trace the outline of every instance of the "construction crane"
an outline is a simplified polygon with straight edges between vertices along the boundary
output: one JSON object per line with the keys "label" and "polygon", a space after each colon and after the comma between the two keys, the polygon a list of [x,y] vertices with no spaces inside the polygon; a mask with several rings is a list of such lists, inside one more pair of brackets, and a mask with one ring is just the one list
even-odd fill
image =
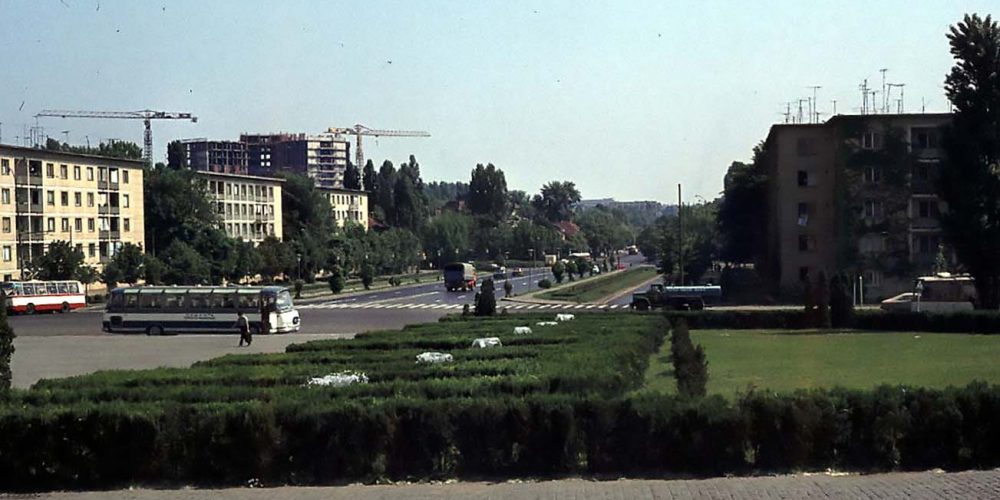
{"label": "construction crane", "polygon": [[390,137],[430,137],[429,132],[419,131],[383,130],[372,129],[361,124],[357,124],[352,127],[334,128],[329,128],[327,132],[338,136],[345,134],[355,135],[356,139],[356,166],[360,169],[364,167],[364,159],[362,145],[362,136],[373,136],[377,137],[381,136]]}
{"label": "construction crane", "polygon": [[178,120],[189,120],[193,123],[197,123],[197,118],[190,113],[146,110],[121,112],[115,111],[78,111],[56,110],[45,110],[35,115],[37,117],[87,118],[122,119],[140,119],[144,121],[144,138],[143,159],[147,164],[152,165],[152,154],[153,146],[151,124],[151,120],[157,119]]}

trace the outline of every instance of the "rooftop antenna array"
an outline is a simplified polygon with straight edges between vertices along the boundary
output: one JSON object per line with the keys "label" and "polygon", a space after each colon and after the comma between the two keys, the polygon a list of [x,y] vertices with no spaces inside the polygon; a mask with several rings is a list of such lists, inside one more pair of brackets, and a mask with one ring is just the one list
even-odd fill
{"label": "rooftop antenna array", "polygon": [[860,90],[862,95],[862,99],[861,114],[863,115],[868,114],[868,99],[869,93],[868,84],[868,80],[867,78],[859,85],[858,90]]}
{"label": "rooftop antenna array", "polygon": [[811,123],[819,123],[819,116],[817,94],[817,90],[823,87],[818,85],[814,85],[807,88],[812,89],[811,107],[810,118]]}
{"label": "rooftop antenna array", "polygon": [[881,68],[879,71],[882,77],[882,95],[883,97],[881,111],[883,113],[888,113],[888,96],[886,90],[886,74],[889,68]]}
{"label": "rooftop antenna array", "polygon": [[888,93],[887,98],[891,96],[893,88],[899,88],[899,98],[895,100],[897,106],[896,111],[897,114],[904,114],[904,97],[905,83],[888,83],[887,86],[888,86],[887,91]]}

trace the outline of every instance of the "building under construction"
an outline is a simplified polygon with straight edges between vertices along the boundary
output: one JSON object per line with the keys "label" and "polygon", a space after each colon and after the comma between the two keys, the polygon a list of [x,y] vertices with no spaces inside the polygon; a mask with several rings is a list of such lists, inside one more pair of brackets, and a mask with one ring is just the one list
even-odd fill
{"label": "building under construction", "polygon": [[246,147],[248,173],[252,175],[272,176],[281,171],[295,172],[312,177],[317,186],[329,188],[341,188],[350,153],[350,142],[327,134],[314,135],[278,133],[280,134],[242,134],[239,141]]}

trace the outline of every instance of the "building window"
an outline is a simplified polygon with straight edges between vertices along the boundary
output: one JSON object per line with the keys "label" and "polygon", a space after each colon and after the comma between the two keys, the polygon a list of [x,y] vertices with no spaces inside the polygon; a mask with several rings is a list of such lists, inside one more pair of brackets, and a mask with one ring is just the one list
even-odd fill
{"label": "building window", "polygon": [[94,232],[95,230],[95,219],[93,218],[88,218],[88,231],[90,232]]}
{"label": "building window", "polygon": [[69,193],[63,190],[60,194],[60,199],[62,207],[63,206],[69,206]]}
{"label": "building window", "polygon": [[815,250],[816,244],[815,240],[813,237],[805,235],[799,235],[798,240],[798,246],[800,252],[809,252]]}
{"label": "building window", "polygon": [[96,256],[96,245],[93,243],[89,243],[88,246],[88,256],[92,258]]}
{"label": "building window", "polygon": [[799,170],[797,173],[797,180],[798,186],[803,187],[814,187],[816,184],[816,176],[810,174],[810,172],[803,170]]}
{"label": "building window", "polygon": [[916,238],[917,247],[916,249],[918,254],[925,255],[929,255],[936,254],[941,241],[940,235],[921,235]]}
{"label": "building window", "polygon": [[74,195],[74,204],[77,208],[82,206],[82,194],[79,192],[75,192]]}
{"label": "building window", "polygon": [[63,164],[61,165],[60,166],[60,178],[63,179],[68,179],[68,166],[64,164]]}
{"label": "building window", "polygon": [[49,178],[54,178],[54,164],[50,163],[46,163],[46,176]]}
{"label": "building window", "polygon": [[51,206],[55,206],[55,192],[53,191],[47,191],[47,204]]}
{"label": "building window", "polygon": [[882,137],[880,133],[874,132],[865,132],[862,137],[862,148],[869,150],[875,150],[882,149]]}
{"label": "building window", "polygon": [[83,227],[82,218],[76,218],[74,222],[75,222],[74,227],[75,225],[75,231],[79,233],[83,231]]}
{"label": "building window", "polygon": [[62,232],[69,232],[70,230],[70,222],[69,218],[62,218],[61,220],[61,224]]}
{"label": "building window", "polygon": [[87,206],[89,207],[93,207],[94,205],[94,194],[92,193],[87,193]]}
{"label": "building window", "polygon": [[805,266],[803,266],[799,268],[799,280],[801,281],[805,281],[809,280],[809,267]]}
{"label": "building window", "polygon": [[12,250],[11,246],[4,246],[3,249],[3,261],[8,262],[12,261]]}
{"label": "building window", "polygon": [[123,230],[126,232],[130,232],[130,219],[128,218],[124,218],[123,221]]}
{"label": "building window", "polygon": [[98,182],[102,182],[106,181],[107,177],[107,169],[102,167],[98,167]]}
{"label": "building window", "polygon": [[938,132],[935,128],[921,127],[911,129],[911,148],[915,150],[932,149],[937,148],[939,143]]}
{"label": "building window", "polygon": [[937,201],[927,200],[918,201],[918,216],[921,218],[936,218],[940,215]]}
{"label": "building window", "polygon": [[869,183],[875,184],[880,183],[881,179],[881,168],[874,166],[870,166],[865,168],[864,175],[864,182]]}
{"label": "building window", "polygon": [[89,181],[93,181],[94,179],[94,171],[93,167],[87,167],[87,180]]}
{"label": "building window", "polygon": [[2,231],[5,233],[10,233],[11,231],[11,219],[8,217],[4,217],[2,220]]}
{"label": "building window", "polygon": [[864,213],[865,217],[870,218],[881,218],[883,215],[883,205],[881,200],[866,200],[864,204]]}
{"label": "building window", "polygon": [[129,182],[129,171],[127,170],[122,170],[121,175],[123,185],[124,184],[128,184]]}
{"label": "building window", "polygon": [[6,188],[3,188],[0,192],[0,200],[4,204],[9,204],[11,203],[10,196],[10,189]]}
{"label": "building window", "polygon": [[75,181],[76,180],[81,180],[81,167],[77,165],[75,165],[73,170],[74,174],[73,176]]}
{"label": "building window", "polygon": [[0,161],[0,174],[5,175],[10,175],[10,164],[8,159],[3,159],[1,160]]}
{"label": "building window", "polygon": [[48,218],[47,221],[47,231],[49,232],[53,232],[57,229],[56,228],[55,218]]}
{"label": "building window", "polygon": [[803,202],[799,202],[797,209],[797,224],[800,226],[807,226],[809,218],[809,213],[808,204]]}
{"label": "building window", "polygon": [[129,208],[130,206],[130,195],[128,194],[123,194],[122,197],[122,207],[125,208]]}

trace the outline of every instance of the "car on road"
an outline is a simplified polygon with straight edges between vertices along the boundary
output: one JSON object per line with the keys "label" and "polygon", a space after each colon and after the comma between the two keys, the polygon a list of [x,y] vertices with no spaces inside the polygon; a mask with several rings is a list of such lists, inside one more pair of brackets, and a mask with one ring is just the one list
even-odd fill
{"label": "car on road", "polygon": [[511,273],[511,276],[516,277],[520,277],[524,276],[524,272],[523,268],[519,267],[513,268],[513,269]]}

